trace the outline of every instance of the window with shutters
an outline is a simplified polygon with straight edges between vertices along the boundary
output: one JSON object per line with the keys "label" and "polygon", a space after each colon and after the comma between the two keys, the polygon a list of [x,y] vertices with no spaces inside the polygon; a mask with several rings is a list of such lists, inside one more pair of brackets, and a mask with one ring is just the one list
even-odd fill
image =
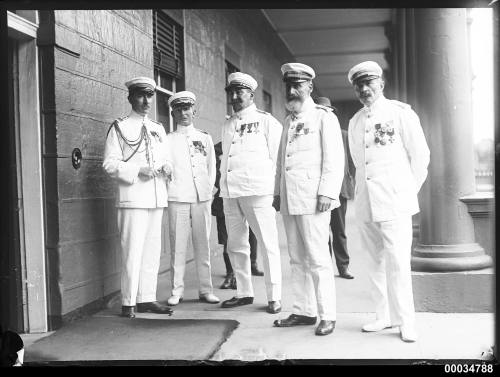
{"label": "window with shutters", "polygon": [[157,120],[163,124],[167,133],[173,131],[177,127],[173,124],[168,103],[168,99],[176,92],[184,89],[184,49],[183,28],[161,10],[153,10],[153,48],[154,70],[155,80],[157,84],[157,91],[156,106]]}
{"label": "window with shutters", "polygon": [[154,65],[161,71],[170,75],[175,78],[182,78],[184,75],[184,53],[183,28],[160,10],[155,10],[153,14],[153,26],[154,48]]}

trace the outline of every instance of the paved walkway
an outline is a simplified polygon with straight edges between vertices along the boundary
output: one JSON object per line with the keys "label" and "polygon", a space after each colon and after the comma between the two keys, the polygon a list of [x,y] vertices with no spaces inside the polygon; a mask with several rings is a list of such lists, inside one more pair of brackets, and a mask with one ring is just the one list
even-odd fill
{"label": "paved walkway", "polygon": [[[374,316],[368,294],[368,280],[366,276],[365,253],[359,246],[359,238],[353,225],[351,205],[348,209],[347,220],[348,244],[351,256],[351,271],[355,276],[355,280],[347,280],[336,277],[337,301],[337,325],[333,334],[322,337],[314,335],[315,326],[303,326],[292,328],[274,328],[271,323],[276,319],[289,316],[292,304],[292,295],[290,283],[290,269],[285,236],[281,216],[277,216],[279,229],[283,272],[283,313],[271,315],[265,312],[266,299],[263,277],[253,277],[255,296],[254,304],[233,309],[223,309],[218,305],[205,304],[198,301],[196,276],[194,263],[190,262],[186,271],[186,290],[183,302],[174,308],[175,312],[171,318],[202,319],[236,319],[240,324],[212,357],[212,361],[231,360],[253,361],[269,359],[277,360],[292,359],[348,360],[354,364],[361,359],[383,360],[387,362],[405,360],[469,359],[473,360],[490,359],[494,340],[494,313],[417,313],[418,343],[405,343],[400,340],[398,328],[389,329],[379,333],[363,333],[360,329],[363,324],[372,320]],[[223,300],[231,298],[236,291],[218,289],[225,273],[221,247],[214,244],[212,252],[213,278],[215,293]],[[170,274],[166,273],[159,276],[158,299],[164,302],[170,295]],[[99,312],[95,316],[106,316],[119,313],[120,303],[116,300],[110,308]],[[28,344],[41,336],[37,335],[23,335],[24,340]],[[138,314],[137,317],[152,318],[164,317],[150,314]]]}

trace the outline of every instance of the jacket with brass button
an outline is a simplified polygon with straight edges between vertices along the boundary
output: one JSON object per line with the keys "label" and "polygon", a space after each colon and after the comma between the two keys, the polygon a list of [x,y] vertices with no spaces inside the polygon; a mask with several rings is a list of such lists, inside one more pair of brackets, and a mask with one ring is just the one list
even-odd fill
{"label": "jacket with brass button", "polygon": [[230,117],[224,124],[222,128],[222,145],[220,189],[220,196],[224,198],[232,198],[257,195],[272,195],[274,190],[276,162],[282,128],[281,124],[270,114],[256,108],[254,103]]}
{"label": "jacket with brass button", "polygon": [[175,132],[169,133],[167,137],[172,150],[172,155],[173,167],[172,178],[168,183],[168,189],[169,201],[195,203],[198,201],[207,201],[212,199],[212,191],[214,186],[216,174],[216,164],[214,147],[212,138],[207,132],[197,129],[192,124],[188,126],[179,126]]}
{"label": "jacket with brass button", "polygon": [[359,110],[349,122],[348,135],[351,155],[356,169],[355,205],[357,219],[364,221],[387,221],[392,220],[404,214],[413,215],[419,211],[417,194],[426,178],[430,154],[420,122],[419,118],[409,105],[393,100],[389,100],[382,96],[370,108],[366,107]]}
{"label": "jacket with brass button", "polygon": [[276,175],[275,195],[280,194],[280,210],[283,215],[300,215],[313,214],[317,212],[318,194],[332,199],[331,210],[339,206],[339,194],[344,175],[344,149],[340,126],[337,118],[331,110],[326,107],[316,104],[310,97],[304,101],[301,113],[287,115],[282,135]]}
{"label": "jacket with brass button", "polygon": [[[143,166],[149,166],[156,170],[165,165],[171,166],[170,149],[165,131],[161,123],[152,120],[132,111],[128,117],[115,121],[109,130],[105,145],[103,167],[107,174],[117,182],[116,206],[122,208],[159,208],[168,206],[168,197],[166,187],[166,177],[162,175],[146,180],[139,177],[139,169]],[[140,141],[143,124],[147,130],[146,135],[138,147],[127,145],[124,138],[130,141]]]}

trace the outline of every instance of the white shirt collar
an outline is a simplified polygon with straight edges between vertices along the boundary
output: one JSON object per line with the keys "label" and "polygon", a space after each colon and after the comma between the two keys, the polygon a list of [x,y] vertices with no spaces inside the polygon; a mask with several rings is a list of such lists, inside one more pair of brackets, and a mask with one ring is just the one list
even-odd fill
{"label": "white shirt collar", "polygon": [[316,105],[311,97],[308,97],[304,102],[302,108],[301,107],[301,112],[305,112],[310,110],[314,108],[315,106]]}
{"label": "white shirt collar", "polygon": [[194,132],[194,126],[192,122],[191,124],[190,124],[186,126],[178,125],[177,128],[177,132],[181,133],[182,134],[189,134],[193,132]]}
{"label": "white shirt collar", "polygon": [[235,115],[238,117],[241,117],[251,112],[256,110],[256,106],[255,103],[252,103],[252,104],[245,108],[234,114]]}
{"label": "white shirt collar", "polygon": [[129,115],[129,118],[137,119],[146,120],[148,119],[148,115],[142,115],[136,112],[132,109]]}
{"label": "white shirt collar", "polygon": [[365,106],[365,108],[368,112],[372,112],[377,110],[378,109],[379,109],[385,104],[387,100],[383,94],[370,106]]}

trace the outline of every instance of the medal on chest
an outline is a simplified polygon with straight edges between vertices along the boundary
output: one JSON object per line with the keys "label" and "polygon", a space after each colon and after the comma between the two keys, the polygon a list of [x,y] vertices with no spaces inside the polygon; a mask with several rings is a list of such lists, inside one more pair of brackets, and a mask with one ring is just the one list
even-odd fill
{"label": "medal on chest", "polygon": [[207,154],[206,149],[202,142],[197,140],[193,140],[192,143],[192,144],[195,149],[195,153],[199,153],[206,157]]}
{"label": "medal on chest", "polygon": [[151,129],[150,133],[153,138],[158,142],[160,143],[162,142],[162,138],[161,137],[156,131],[152,130]]}
{"label": "medal on chest", "polygon": [[395,139],[394,137],[395,135],[394,124],[393,120],[389,120],[391,121],[379,122],[374,125],[375,130],[374,133],[374,140],[375,144],[382,146],[394,143]]}
{"label": "medal on chest", "polygon": [[245,123],[240,125],[237,129],[237,131],[240,137],[243,137],[245,133],[248,134],[255,134],[259,133],[259,122],[254,122],[250,123]]}
{"label": "medal on chest", "polygon": [[310,133],[310,128],[303,122],[298,122],[295,127],[293,127],[290,140],[292,142],[296,140],[300,137],[304,137],[302,136],[307,135]]}

